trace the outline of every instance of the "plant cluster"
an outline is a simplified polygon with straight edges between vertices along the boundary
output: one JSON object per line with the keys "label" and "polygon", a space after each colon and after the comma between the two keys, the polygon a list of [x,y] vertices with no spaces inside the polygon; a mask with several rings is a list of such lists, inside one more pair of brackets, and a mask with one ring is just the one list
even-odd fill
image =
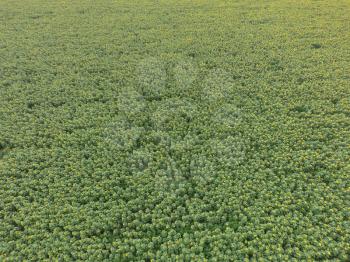
{"label": "plant cluster", "polygon": [[350,212],[349,208],[350,150],[350,83],[347,69],[350,65],[348,13],[350,9],[348,1],[216,1],[56,1],[28,0],[24,6],[23,1],[1,0],[0,8],[0,261],[241,261],[348,261],[350,254]]}

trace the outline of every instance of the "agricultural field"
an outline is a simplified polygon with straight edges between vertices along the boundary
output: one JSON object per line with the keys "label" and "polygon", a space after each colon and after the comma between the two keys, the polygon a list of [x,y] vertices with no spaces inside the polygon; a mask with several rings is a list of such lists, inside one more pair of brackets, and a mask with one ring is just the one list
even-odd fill
{"label": "agricultural field", "polygon": [[292,261],[350,261],[350,2],[346,0],[329,1],[293,0],[194,0],[86,1],[0,0],[0,261]]}

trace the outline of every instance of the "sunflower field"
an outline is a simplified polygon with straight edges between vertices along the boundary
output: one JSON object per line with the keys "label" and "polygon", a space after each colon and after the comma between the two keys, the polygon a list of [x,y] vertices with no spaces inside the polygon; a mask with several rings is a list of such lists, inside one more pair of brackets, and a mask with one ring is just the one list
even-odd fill
{"label": "sunflower field", "polygon": [[137,1],[115,0],[50,1],[38,0],[0,0],[0,261],[350,261],[350,2],[346,0],[278,0],[253,1],[249,0],[141,0]]}

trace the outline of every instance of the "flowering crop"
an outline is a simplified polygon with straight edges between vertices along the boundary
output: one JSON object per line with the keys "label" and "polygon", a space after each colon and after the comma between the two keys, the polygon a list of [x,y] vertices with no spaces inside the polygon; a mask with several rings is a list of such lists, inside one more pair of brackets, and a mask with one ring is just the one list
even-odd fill
{"label": "flowering crop", "polygon": [[321,260],[348,261],[350,255],[349,190],[350,168],[350,81],[348,69],[350,65],[349,1],[332,1],[227,1],[223,0],[205,1],[83,1],[1,0],[0,8],[0,261],[78,260],[101,261],[317,261]]}

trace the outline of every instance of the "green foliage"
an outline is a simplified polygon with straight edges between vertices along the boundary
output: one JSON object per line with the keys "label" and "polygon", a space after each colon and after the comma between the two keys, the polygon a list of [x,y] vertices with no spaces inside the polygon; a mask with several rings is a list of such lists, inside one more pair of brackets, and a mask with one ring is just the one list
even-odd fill
{"label": "green foliage", "polygon": [[348,1],[220,1],[83,1],[1,0],[0,8],[0,261],[73,261],[78,260],[109,261],[348,261],[350,253],[349,194],[350,164],[350,84],[347,69],[350,65],[348,13],[350,9]]}

